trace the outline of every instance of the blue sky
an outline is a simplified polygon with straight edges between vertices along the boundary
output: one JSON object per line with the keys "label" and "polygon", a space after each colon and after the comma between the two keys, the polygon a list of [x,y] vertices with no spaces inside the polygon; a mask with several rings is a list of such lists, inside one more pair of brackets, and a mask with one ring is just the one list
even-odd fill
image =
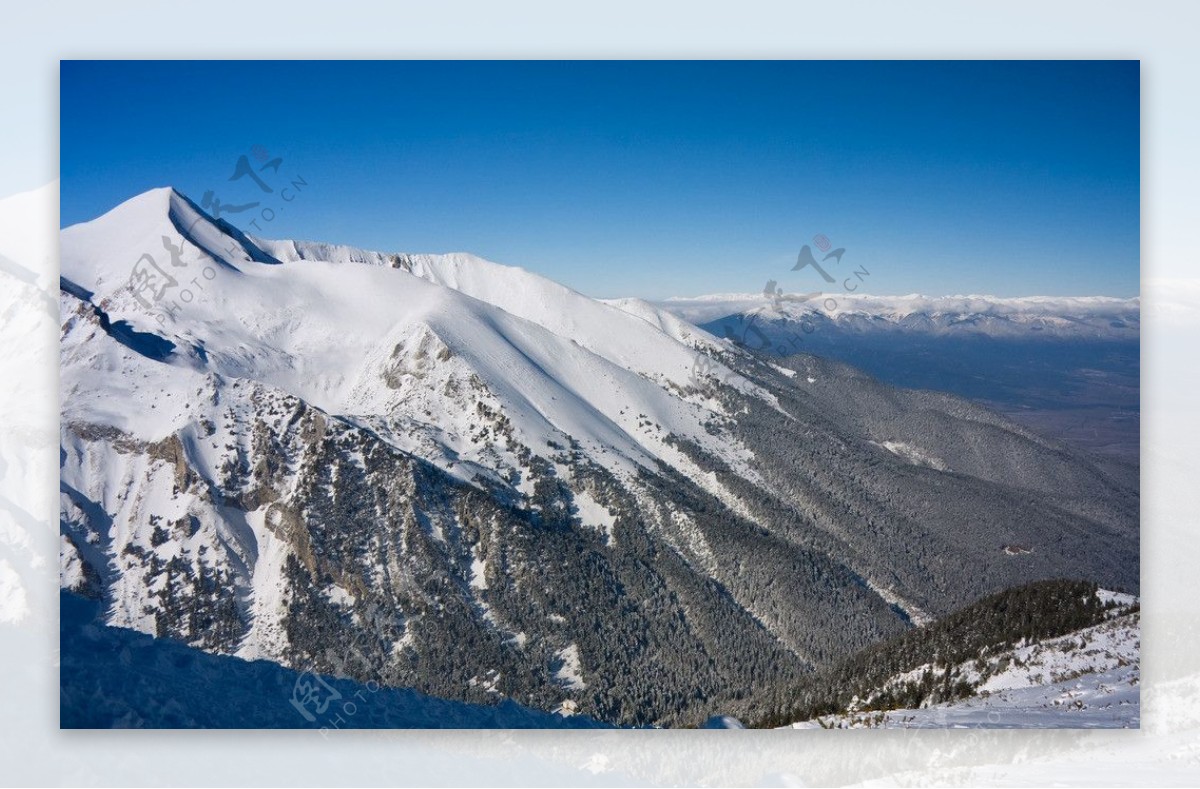
{"label": "blue sky", "polygon": [[[880,294],[1137,295],[1139,288],[1139,65],[1136,61],[467,62],[64,62],[61,68],[61,224],[87,220],[148,188],[171,184],[198,201],[210,190],[227,206],[259,202],[258,207],[222,218],[266,237],[313,239],[388,251],[467,251],[544,274],[590,295],[647,297],[757,291],[771,278],[787,290],[830,290],[812,270],[790,272],[800,247],[820,233],[845,250],[840,267],[871,272],[862,290]],[[229,180],[243,154],[254,167],[283,158],[259,176],[275,190],[265,194],[248,178]],[[298,178],[307,183],[285,203],[280,187]]]}

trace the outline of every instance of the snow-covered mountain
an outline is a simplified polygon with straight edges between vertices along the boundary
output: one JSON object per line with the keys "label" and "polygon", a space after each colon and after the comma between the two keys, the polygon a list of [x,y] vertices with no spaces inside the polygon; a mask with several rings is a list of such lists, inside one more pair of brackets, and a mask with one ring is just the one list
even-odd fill
{"label": "snow-covered mountain", "polygon": [[766,360],[643,301],[598,302],[536,275],[466,255],[405,255],[247,236],[169,188],[134,197],[100,218],[62,231],[61,460],[62,586],[103,598],[109,624],[178,639],[199,648],[482,703],[508,697],[542,710],[574,709],[610,723],[701,722],[716,708],[733,713],[810,669],[993,591],[1032,579],[1070,575],[1133,590],[1137,587],[1137,490],[1081,455],[955,397],[892,389],[841,365],[806,356]]}

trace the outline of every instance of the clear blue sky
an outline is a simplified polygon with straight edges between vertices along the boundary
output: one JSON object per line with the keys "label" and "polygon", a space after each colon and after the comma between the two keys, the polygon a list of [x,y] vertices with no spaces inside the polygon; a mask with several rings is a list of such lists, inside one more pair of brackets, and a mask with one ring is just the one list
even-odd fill
{"label": "clear blue sky", "polygon": [[[210,189],[227,205],[259,200],[260,208],[223,217],[246,230],[251,216],[265,207],[277,212],[259,235],[329,241],[388,251],[465,251],[546,274],[591,296],[660,296],[758,290],[772,277],[788,290],[832,290],[811,271],[790,272],[799,249],[820,232],[846,251],[841,268],[864,266],[872,273],[864,290],[879,294],[1136,295],[1139,289],[1139,65],[1136,61],[970,62],[67,62],[61,68],[61,224],[87,220],[145,189],[171,184],[197,201]],[[240,155],[254,164],[282,156],[278,174],[267,169],[263,181],[279,185],[299,175],[308,185],[288,203],[259,191],[249,178],[229,180]]]}

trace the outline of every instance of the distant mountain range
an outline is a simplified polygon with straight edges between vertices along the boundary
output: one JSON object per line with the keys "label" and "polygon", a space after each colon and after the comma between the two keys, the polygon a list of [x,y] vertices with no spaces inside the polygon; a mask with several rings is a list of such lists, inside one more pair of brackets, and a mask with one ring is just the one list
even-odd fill
{"label": "distant mountain range", "polygon": [[61,233],[61,575],[64,588],[102,600],[107,624],[174,639],[200,649],[482,705],[506,698],[541,711],[570,710],[613,724],[697,725],[716,712],[743,715],[792,688],[797,678],[993,592],[1038,579],[1071,577],[1134,593],[1138,590],[1138,492],[1136,476],[953,395],[894,388],[841,363],[805,354],[766,355],[644,301],[599,302],[534,274],[467,255],[412,255],[249,237],[172,190],[159,188]]}
{"label": "distant mountain range", "polygon": [[[776,287],[774,293],[712,295],[689,298],[674,298],[658,303],[660,307],[697,325],[709,324],[732,315],[755,315],[764,326],[791,322],[802,336],[832,330],[845,334],[898,333],[946,336],[983,336],[1008,339],[1081,339],[1138,340],[1140,329],[1140,299],[1103,297],[1030,297],[958,296],[930,297],[914,294],[903,296],[878,296],[848,293],[785,294]],[[731,333],[740,327],[729,324]]]}

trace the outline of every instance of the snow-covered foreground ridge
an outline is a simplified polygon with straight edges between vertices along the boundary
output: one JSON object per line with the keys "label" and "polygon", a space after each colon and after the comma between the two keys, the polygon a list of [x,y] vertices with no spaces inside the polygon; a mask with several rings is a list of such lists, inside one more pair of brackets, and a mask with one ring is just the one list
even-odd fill
{"label": "snow-covered foreground ridge", "polygon": [[695,722],[781,688],[794,676],[997,589],[1036,578],[1069,575],[1136,587],[1136,495],[1086,459],[957,398],[889,389],[839,365],[806,356],[768,363],[644,302],[601,303],[533,274],[465,255],[403,255],[245,236],[169,188],[134,197],[101,217],[61,232],[61,463],[62,585],[104,599],[109,624],[175,638],[200,648],[479,702],[509,697],[542,710],[574,709],[612,723]]}
{"label": "snow-covered foreground ridge", "polygon": [[822,669],[804,678],[782,706],[749,723],[758,726],[796,725],[805,727],[918,726],[966,724],[987,728],[1054,727],[1126,727],[1138,724],[1139,603],[1134,596],[1103,590],[1093,583],[1061,579],[1035,582],[990,595],[938,620],[872,646],[834,666]]}
{"label": "snow-covered foreground ridge", "polygon": [[943,668],[928,664],[891,678],[878,692],[883,693],[922,680],[927,674],[939,679],[947,669],[953,678],[972,686],[965,698],[913,708],[871,710],[873,697],[859,699],[848,711],[793,724],[791,728],[1109,728],[1137,728],[1140,724],[1140,617],[1132,596],[1101,592],[1119,603],[1109,620],[1059,637],[1023,642],[1001,653]]}

